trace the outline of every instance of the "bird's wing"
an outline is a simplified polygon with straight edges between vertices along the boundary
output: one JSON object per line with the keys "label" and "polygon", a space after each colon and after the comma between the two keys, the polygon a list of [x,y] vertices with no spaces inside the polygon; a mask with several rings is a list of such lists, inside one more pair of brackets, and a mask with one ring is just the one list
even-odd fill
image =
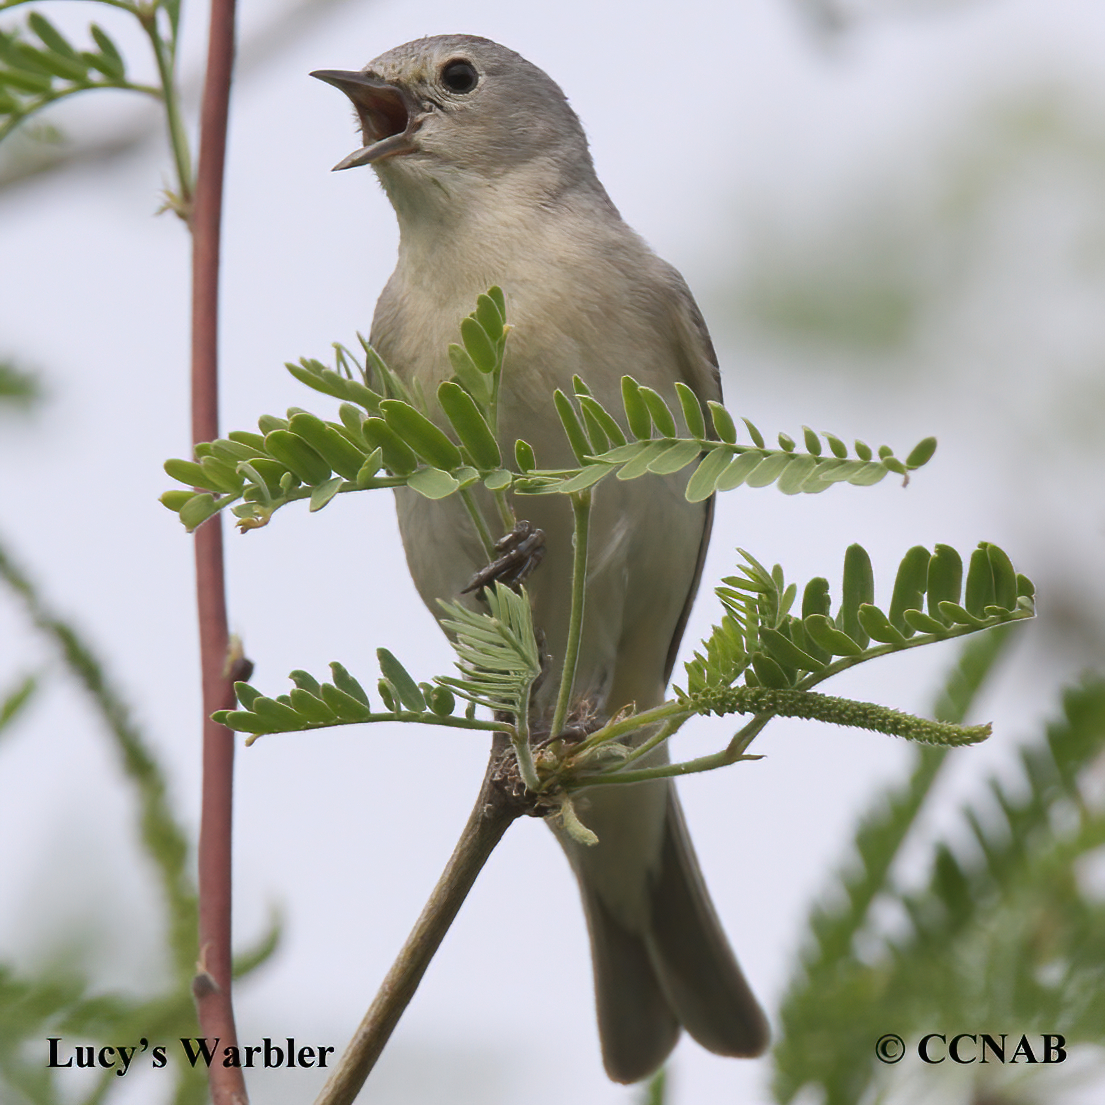
{"label": "bird's wing", "polygon": [[[668,266],[673,294],[670,298],[673,329],[678,338],[679,375],[704,405],[709,400],[720,401],[722,393],[717,356],[704,319],[688,287],[678,271]],[[700,581],[713,526],[715,501],[712,495],[706,504],[702,533],[694,572],[686,599],[669,644],[664,671],[664,684],[669,681]]]}

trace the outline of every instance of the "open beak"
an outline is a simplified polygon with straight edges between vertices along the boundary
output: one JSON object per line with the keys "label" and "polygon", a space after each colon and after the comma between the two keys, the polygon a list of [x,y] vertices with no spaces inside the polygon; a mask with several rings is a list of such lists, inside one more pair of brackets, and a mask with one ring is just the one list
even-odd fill
{"label": "open beak", "polygon": [[409,93],[402,87],[361,72],[332,70],[318,70],[310,75],[334,86],[346,94],[354,105],[361,123],[364,145],[334,166],[334,171],[365,165],[388,157],[415,152],[418,148],[413,136],[423,120]]}

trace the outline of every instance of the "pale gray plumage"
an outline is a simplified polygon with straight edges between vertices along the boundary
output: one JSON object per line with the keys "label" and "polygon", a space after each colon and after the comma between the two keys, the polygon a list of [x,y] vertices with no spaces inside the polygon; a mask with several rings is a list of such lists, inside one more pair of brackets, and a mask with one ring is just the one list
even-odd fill
{"label": "pale gray plumage", "polygon": [[[445,351],[479,294],[495,283],[504,289],[512,325],[503,373],[500,436],[508,452],[517,436],[529,441],[545,468],[574,463],[550,400],[555,386],[569,390],[577,372],[609,410],[620,410],[619,379],[627,373],[673,400],[673,382],[684,380],[702,400],[721,398],[715,356],[700,314],[682,279],[624,223],[594,173],[583,129],[559,87],[541,70],[489,39],[443,35],[406,44],[381,55],[361,72],[323,71],[314,74],[347,92],[358,111],[366,144],[337,167],[372,164],[399,218],[399,262],[377,305],[370,338],[388,365],[428,396],[453,373]],[[607,1073],[622,1083],[644,1078],[663,1062],[683,1026],[704,1046],[722,1055],[757,1056],[768,1044],[767,1024],[736,963],[705,889],[672,785],[657,782],[595,791],[578,803],[580,815],[601,841],[590,849],[558,834],[579,881],[592,942],[600,1033]],[[699,577],[713,505],[688,503],[682,494],[685,478],[606,481],[597,489],[593,513],[586,614],[576,688],[607,714],[630,702],[644,709],[661,701]],[[457,498],[435,502],[405,492],[398,496],[399,519],[410,570],[424,602],[455,598],[486,558]],[[567,632],[571,568],[571,514],[566,500],[550,495],[524,501],[524,516],[547,533],[547,556],[527,584],[551,656],[562,657]],[[539,706],[549,708],[557,690],[551,677],[542,688]]]}

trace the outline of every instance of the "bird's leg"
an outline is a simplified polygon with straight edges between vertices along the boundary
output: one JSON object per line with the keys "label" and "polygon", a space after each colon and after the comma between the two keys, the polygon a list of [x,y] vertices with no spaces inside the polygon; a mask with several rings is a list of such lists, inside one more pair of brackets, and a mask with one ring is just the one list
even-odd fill
{"label": "bird's leg", "polygon": [[510,532],[495,543],[496,559],[475,573],[462,593],[466,594],[479,591],[495,582],[499,582],[514,589],[521,585],[541,562],[545,551],[545,533],[526,520],[519,520]]}

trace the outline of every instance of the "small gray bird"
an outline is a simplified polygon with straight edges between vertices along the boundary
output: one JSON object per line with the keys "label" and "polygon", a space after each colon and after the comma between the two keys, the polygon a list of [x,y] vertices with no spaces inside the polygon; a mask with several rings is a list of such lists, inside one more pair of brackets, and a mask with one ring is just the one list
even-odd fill
{"label": "small gray bird", "polygon": [[[721,398],[716,358],[705,325],[681,275],[659,259],[623,221],[595,174],[582,126],[556,82],[519,55],[485,38],[454,35],[420,39],[384,53],[359,72],[324,70],[312,74],[344,91],[356,109],[365,144],[335,168],[372,164],[397,214],[400,236],[397,266],[377,304],[370,339],[388,365],[428,397],[454,372],[445,351],[479,294],[495,283],[504,290],[513,329],[507,342],[500,402],[500,434],[508,454],[517,437],[530,442],[543,468],[575,465],[552,404],[552,392],[580,375],[607,409],[620,410],[620,378],[626,373],[674,400],[674,382],[685,381],[702,401]],[[604,1064],[611,1079],[628,1084],[659,1068],[684,1027],[701,1045],[721,1055],[753,1057],[769,1043],[768,1025],[737,964],[706,891],[673,785],[666,780],[591,790],[576,808],[600,841],[588,848],[557,832],[579,881],[590,934]],[[592,514],[585,620],[575,689],[607,716],[631,702],[642,710],[661,703],[699,580],[712,521],[712,503],[688,503],[678,477],[603,482],[596,490]],[[406,490],[397,496],[399,522],[411,574],[424,601],[438,614],[437,599],[455,600],[487,557],[457,497],[433,502]],[[526,584],[555,671],[567,637],[572,557],[572,516],[564,496],[527,499],[523,515],[547,534],[545,559]],[[557,688],[550,674],[535,705],[550,714]]]}

